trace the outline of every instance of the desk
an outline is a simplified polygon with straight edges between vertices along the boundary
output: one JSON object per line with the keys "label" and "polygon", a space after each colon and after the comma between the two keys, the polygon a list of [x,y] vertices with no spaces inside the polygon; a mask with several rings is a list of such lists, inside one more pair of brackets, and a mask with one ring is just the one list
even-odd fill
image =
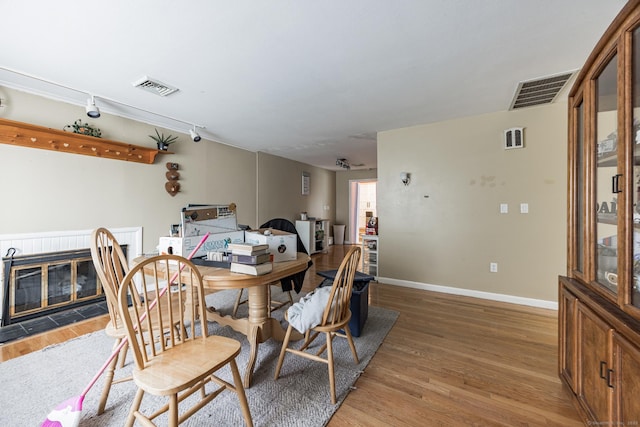
{"label": "desk", "polygon": [[[203,278],[204,292],[248,288],[248,318],[237,318],[219,313],[214,307],[207,307],[207,320],[219,323],[221,325],[227,325],[246,336],[251,347],[249,360],[244,374],[243,383],[245,388],[250,388],[252,375],[255,365],[259,343],[263,342],[270,338],[282,341],[286,332],[275,318],[270,317],[269,285],[293,274],[304,271],[307,267],[310,259],[306,253],[297,253],[297,260],[274,263],[272,272],[259,276],[254,276],[238,273],[232,273],[229,269],[205,266],[197,266]],[[303,338],[301,334],[298,338]]]}

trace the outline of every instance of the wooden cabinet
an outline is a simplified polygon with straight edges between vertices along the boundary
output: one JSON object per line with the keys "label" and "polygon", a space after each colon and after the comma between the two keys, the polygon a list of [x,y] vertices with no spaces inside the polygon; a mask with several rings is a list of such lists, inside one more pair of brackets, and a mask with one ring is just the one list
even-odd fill
{"label": "wooden cabinet", "polygon": [[310,255],[319,252],[326,252],[328,248],[329,228],[329,220],[319,219],[312,219],[308,220],[296,220],[296,229],[307,251]]}
{"label": "wooden cabinet", "polygon": [[569,164],[567,275],[560,277],[559,306],[559,375],[572,392],[577,407],[588,424],[609,425],[637,425],[640,421],[640,401],[637,397],[640,388],[640,340],[640,59],[640,0],[630,0],[604,34],[578,75],[568,97],[569,117]]}
{"label": "wooden cabinet", "polygon": [[560,281],[559,327],[560,345],[560,377],[570,389],[579,410],[588,425],[638,425],[640,418],[640,401],[637,397],[640,392],[640,327],[640,322],[622,311],[595,291],[576,280],[563,277]]}
{"label": "wooden cabinet", "polygon": [[579,361],[577,374],[579,379],[577,394],[580,402],[595,421],[602,422],[611,420],[612,390],[613,385],[611,384],[613,372],[610,354],[611,327],[597,316],[585,305],[579,302],[577,306],[577,357]]}
{"label": "wooden cabinet", "polygon": [[362,246],[362,273],[368,274],[377,278],[378,274],[378,244],[379,242],[378,235],[371,235],[361,234]]}
{"label": "wooden cabinet", "polygon": [[638,398],[640,394],[640,348],[635,345],[623,336],[614,332],[612,337],[613,343],[613,362],[614,370],[617,374],[614,379],[614,394],[613,398],[615,403],[614,412],[615,425],[638,425],[640,422],[640,401]]}
{"label": "wooden cabinet", "polygon": [[576,371],[577,363],[576,357],[577,353],[575,346],[577,342],[576,336],[577,328],[576,314],[578,298],[561,285],[559,295],[559,311],[560,315],[559,322],[559,349],[558,353],[559,357],[559,374],[574,393],[577,389]]}

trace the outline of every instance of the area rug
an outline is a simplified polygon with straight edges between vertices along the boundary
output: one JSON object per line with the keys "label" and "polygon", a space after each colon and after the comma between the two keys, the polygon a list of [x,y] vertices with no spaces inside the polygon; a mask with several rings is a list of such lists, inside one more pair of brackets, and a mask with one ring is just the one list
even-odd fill
{"label": "area rug", "polygon": [[[398,317],[397,312],[370,305],[366,322],[359,337],[354,337],[360,363],[356,366],[345,339],[335,339],[334,344],[337,405],[331,405],[326,365],[287,354],[279,380],[272,379],[282,343],[271,339],[260,345],[252,385],[246,391],[254,426],[322,426],[327,424],[373,356]],[[78,395],[111,353],[114,341],[99,331],[0,364],[0,426],[31,427],[39,425],[53,408],[66,399]],[[96,412],[103,383],[102,377],[89,392],[84,401],[80,426],[122,426],[135,392],[135,386],[131,381],[112,386],[105,413],[99,416]],[[242,426],[243,421],[236,395],[226,391],[182,425],[189,426]],[[242,344],[242,351],[237,361],[242,375],[248,358],[249,346],[245,337],[229,328],[209,323],[210,332],[238,339]],[[236,292],[224,291],[206,297],[218,308],[229,311]],[[157,408],[166,402],[162,399],[146,395],[143,401],[143,408]],[[116,373],[117,377],[125,376],[131,371],[133,363],[128,356],[126,366]],[[274,316],[282,321],[282,310],[274,311]],[[227,371],[220,376],[230,381],[232,375]],[[158,418],[158,425],[166,425],[166,418]]]}

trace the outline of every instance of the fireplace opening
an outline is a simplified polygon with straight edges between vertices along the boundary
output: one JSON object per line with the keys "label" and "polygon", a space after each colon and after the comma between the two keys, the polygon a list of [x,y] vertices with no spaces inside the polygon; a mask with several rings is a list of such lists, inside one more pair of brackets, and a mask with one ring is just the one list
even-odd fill
{"label": "fireplace opening", "polygon": [[[5,284],[1,326],[6,326],[10,324],[45,316],[61,311],[99,302],[105,300],[101,284],[94,267],[89,248],[80,250],[64,251],[3,258]],[[122,245],[126,255],[126,245]]]}

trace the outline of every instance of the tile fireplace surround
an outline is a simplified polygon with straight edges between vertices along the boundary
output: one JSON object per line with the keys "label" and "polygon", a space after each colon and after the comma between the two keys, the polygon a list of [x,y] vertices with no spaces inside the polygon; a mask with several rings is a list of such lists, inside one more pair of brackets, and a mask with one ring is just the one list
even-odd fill
{"label": "tile fireplace surround", "polygon": [[[45,232],[20,234],[10,234],[0,235],[0,256],[5,258],[10,248],[16,248],[15,256],[32,255],[38,254],[89,248],[92,230],[77,230],[75,231]],[[121,245],[127,245],[127,257],[129,262],[142,253],[142,227],[110,228],[110,230]],[[0,267],[0,284],[4,282],[4,269]],[[0,286],[0,301],[4,301],[4,286]],[[0,319],[4,308],[0,305]]]}

